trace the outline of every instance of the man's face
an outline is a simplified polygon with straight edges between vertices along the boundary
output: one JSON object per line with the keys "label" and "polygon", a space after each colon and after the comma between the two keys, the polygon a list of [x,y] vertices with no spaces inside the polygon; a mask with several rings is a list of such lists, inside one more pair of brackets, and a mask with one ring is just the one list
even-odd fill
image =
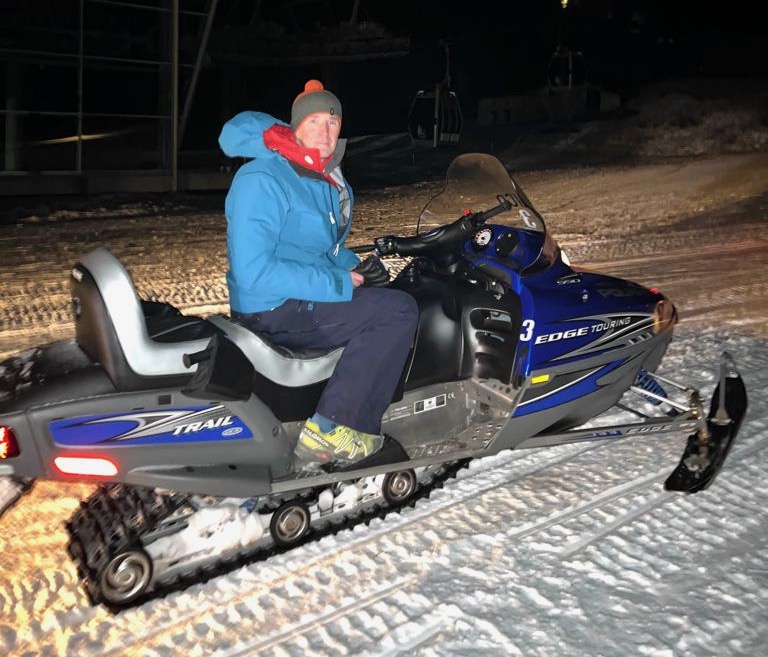
{"label": "man's face", "polygon": [[326,112],[315,112],[304,119],[296,129],[295,134],[298,142],[304,147],[318,149],[323,160],[329,157],[336,148],[340,132],[341,122],[339,117]]}

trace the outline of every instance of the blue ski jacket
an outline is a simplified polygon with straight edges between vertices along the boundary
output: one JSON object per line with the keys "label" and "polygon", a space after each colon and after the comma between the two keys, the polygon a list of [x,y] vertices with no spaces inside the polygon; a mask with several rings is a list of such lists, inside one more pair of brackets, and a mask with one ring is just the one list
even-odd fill
{"label": "blue ski jacket", "polygon": [[[338,187],[320,173],[304,168],[265,144],[264,133],[274,126],[286,124],[265,113],[247,111],[237,115],[225,124],[219,137],[219,145],[227,156],[253,158],[238,169],[226,198],[225,205],[229,267],[226,277],[232,311],[254,313],[278,307],[288,299],[330,302],[351,301],[353,286],[349,270],[360,262],[358,256],[343,245],[351,227],[352,191],[337,167],[345,144],[342,139],[325,172],[340,182]],[[348,192],[348,202],[340,203],[340,190]]]}

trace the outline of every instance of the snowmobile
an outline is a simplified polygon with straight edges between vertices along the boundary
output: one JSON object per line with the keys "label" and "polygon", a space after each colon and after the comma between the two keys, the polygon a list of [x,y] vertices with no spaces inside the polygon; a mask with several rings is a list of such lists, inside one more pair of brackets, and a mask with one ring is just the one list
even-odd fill
{"label": "snowmobile", "polygon": [[[383,417],[384,448],[351,466],[335,462],[305,468],[294,462],[293,451],[303,421],[311,415],[342,351],[291,351],[245,329],[224,313],[203,317],[186,315],[167,303],[139,299],[127,269],[108,248],[98,247],[85,254],[71,269],[71,302],[75,336],[7,359],[0,367],[0,513],[5,512],[39,479],[99,483],[68,521],[69,551],[91,603],[118,609],[184,587],[245,562],[253,561],[414,503],[477,458],[511,450],[677,432],[690,434],[683,456],[666,481],[666,489],[691,493],[707,489],[722,467],[748,406],[745,386],[730,356],[721,354],[720,377],[707,413],[698,390],[654,373],[668,347],[678,317],[674,304],[660,292],[632,282],[572,267],[518,182],[494,155],[471,153],[458,156],[449,167],[444,188],[425,206],[413,236],[381,236],[358,252],[374,252],[385,261],[405,263],[388,284],[413,295],[421,309],[417,333],[394,399]],[[619,408],[633,410],[629,422],[600,422]]]}

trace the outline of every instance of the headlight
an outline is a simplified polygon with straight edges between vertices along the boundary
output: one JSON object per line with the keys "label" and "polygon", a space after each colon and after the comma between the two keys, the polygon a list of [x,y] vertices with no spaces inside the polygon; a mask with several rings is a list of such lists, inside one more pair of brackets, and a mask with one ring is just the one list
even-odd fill
{"label": "headlight", "polygon": [[571,262],[565,251],[561,249],[560,251],[560,255],[561,261],[565,264],[569,266],[571,265]]}
{"label": "headlight", "polygon": [[677,312],[673,303],[667,299],[661,299],[655,306],[653,314],[653,329],[654,333],[658,334],[676,324],[678,320]]}

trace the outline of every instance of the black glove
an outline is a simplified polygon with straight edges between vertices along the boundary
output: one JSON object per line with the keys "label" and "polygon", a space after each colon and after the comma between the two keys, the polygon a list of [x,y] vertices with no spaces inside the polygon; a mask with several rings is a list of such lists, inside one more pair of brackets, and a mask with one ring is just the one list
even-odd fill
{"label": "black glove", "polygon": [[363,286],[386,286],[390,279],[389,273],[385,266],[378,257],[374,255],[370,255],[352,270],[364,276]]}

